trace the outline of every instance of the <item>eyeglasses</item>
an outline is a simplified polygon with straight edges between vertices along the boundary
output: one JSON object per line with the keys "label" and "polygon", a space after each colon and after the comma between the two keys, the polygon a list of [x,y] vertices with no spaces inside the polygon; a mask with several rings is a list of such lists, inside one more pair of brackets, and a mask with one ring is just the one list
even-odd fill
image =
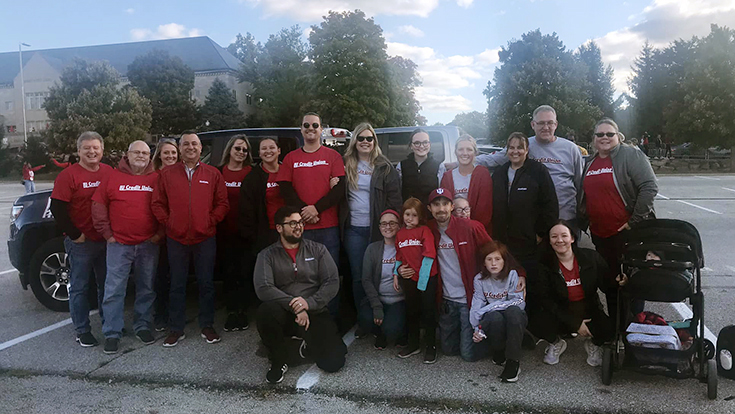
{"label": "eyeglasses", "polygon": [[249,149],[245,147],[235,146],[236,147],[232,147],[235,151],[239,152],[248,153]]}
{"label": "eyeglasses", "polygon": [[372,135],[370,136],[359,136],[356,138],[358,142],[362,142],[365,141],[369,142],[373,142],[374,138]]}
{"label": "eyeglasses", "polygon": [[557,124],[557,121],[534,121],[535,124],[542,127],[548,126],[551,127]]}
{"label": "eyeglasses", "polygon": [[392,221],[388,222],[381,222],[379,225],[379,227],[384,229],[391,228],[395,228],[399,226],[399,223],[395,221]]}
{"label": "eyeglasses", "polygon": [[593,134],[597,137],[601,137],[605,136],[609,138],[611,138],[618,134],[614,132],[608,132],[606,133],[600,132]]}
{"label": "eyeglasses", "polygon": [[321,126],[320,125],[319,123],[310,123],[312,124],[307,123],[303,123],[303,125],[302,125],[304,129],[309,129],[310,126],[314,128],[312,129],[317,129]]}
{"label": "eyeglasses", "polygon": [[458,214],[469,214],[471,211],[471,207],[467,206],[469,207],[461,208],[455,208],[454,211]]}
{"label": "eyeglasses", "polygon": [[282,226],[288,225],[292,228],[290,229],[295,229],[298,227],[303,227],[305,223],[303,220],[299,221],[292,220],[292,221],[281,223]]}
{"label": "eyeglasses", "polygon": [[412,141],[412,146],[417,147],[422,147],[422,146],[426,147],[430,146],[430,141],[414,141],[413,143]]}
{"label": "eyeglasses", "polygon": [[127,154],[131,154],[135,156],[145,155],[146,156],[150,156],[150,152],[148,151],[144,151],[132,150],[127,152],[129,153]]}

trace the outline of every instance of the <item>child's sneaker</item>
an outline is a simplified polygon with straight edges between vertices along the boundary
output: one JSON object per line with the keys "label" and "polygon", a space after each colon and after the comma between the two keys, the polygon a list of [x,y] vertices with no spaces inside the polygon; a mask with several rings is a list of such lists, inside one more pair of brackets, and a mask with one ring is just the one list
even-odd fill
{"label": "child's sneaker", "polygon": [[517,382],[519,375],[520,371],[519,362],[515,360],[508,359],[505,364],[505,367],[501,375],[501,381],[511,383]]}

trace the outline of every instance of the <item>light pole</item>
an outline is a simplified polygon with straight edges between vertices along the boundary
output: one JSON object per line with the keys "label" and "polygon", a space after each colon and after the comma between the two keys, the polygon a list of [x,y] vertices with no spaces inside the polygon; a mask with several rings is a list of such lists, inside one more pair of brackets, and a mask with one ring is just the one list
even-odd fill
{"label": "light pole", "polygon": [[19,58],[21,81],[21,90],[23,122],[24,140],[24,147],[28,146],[27,145],[27,128],[26,111],[25,104],[24,79],[23,67],[22,54],[22,46],[30,47],[30,45],[25,43],[20,42],[19,45]]}

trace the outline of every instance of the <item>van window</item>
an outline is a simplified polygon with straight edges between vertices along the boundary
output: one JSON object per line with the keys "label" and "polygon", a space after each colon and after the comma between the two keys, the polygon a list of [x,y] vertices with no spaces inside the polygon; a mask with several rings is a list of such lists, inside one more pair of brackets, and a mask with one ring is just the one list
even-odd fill
{"label": "van window", "polygon": [[[383,149],[390,161],[395,165],[406,158],[411,151],[408,147],[412,131],[389,133],[382,134],[378,132],[379,140],[381,143],[381,149]],[[431,144],[431,152],[434,159],[443,162],[445,158],[443,133],[436,131],[428,131]],[[385,143],[387,140],[387,146]]]}

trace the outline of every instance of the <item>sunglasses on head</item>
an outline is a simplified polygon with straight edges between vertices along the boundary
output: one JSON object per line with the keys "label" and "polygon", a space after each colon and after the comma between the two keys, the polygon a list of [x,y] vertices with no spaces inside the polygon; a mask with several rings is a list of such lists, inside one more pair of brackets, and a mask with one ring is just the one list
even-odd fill
{"label": "sunglasses on head", "polygon": [[318,123],[306,123],[306,122],[302,125],[304,129],[308,129],[310,126],[314,129],[318,129],[320,126],[320,124]]}
{"label": "sunglasses on head", "polygon": [[356,138],[358,142],[362,142],[364,141],[371,142],[375,139],[374,138],[371,134],[371,136],[359,136]]}
{"label": "sunglasses on head", "polygon": [[609,138],[611,138],[618,134],[614,132],[608,132],[606,133],[600,132],[593,134],[597,137],[601,137],[606,136]]}
{"label": "sunglasses on head", "polygon": [[232,148],[238,152],[242,152],[247,153],[249,151],[248,148],[244,147],[236,146]]}

